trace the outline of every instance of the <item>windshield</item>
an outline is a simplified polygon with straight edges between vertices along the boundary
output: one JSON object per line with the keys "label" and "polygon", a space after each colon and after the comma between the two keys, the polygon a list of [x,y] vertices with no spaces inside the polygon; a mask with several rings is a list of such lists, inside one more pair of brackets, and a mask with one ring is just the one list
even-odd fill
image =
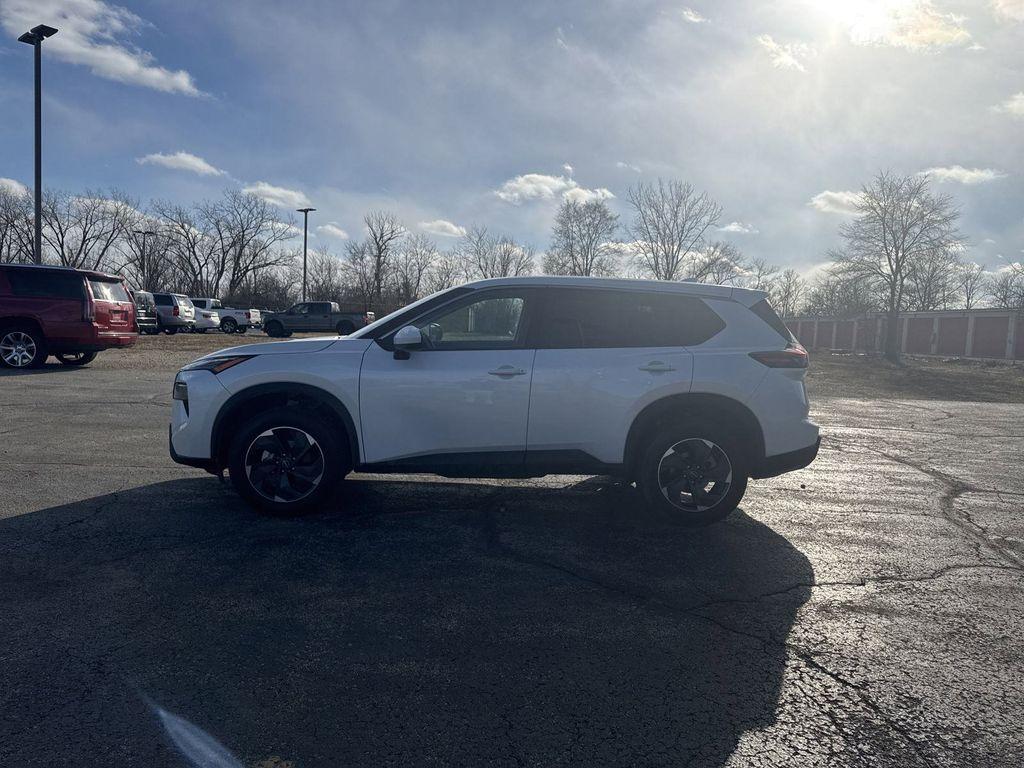
{"label": "windshield", "polygon": [[397,310],[367,325],[351,334],[349,338],[376,338],[397,329],[421,313],[469,291],[466,287],[460,286],[441,291],[421,299]]}

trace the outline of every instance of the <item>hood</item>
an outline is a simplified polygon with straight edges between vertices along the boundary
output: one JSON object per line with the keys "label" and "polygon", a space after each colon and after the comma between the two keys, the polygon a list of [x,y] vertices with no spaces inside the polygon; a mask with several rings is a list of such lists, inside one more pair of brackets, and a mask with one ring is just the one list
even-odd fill
{"label": "hood", "polygon": [[238,355],[260,355],[275,354],[308,353],[316,352],[324,349],[339,340],[337,336],[266,342],[243,345],[222,349],[204,356],[200,359]]}

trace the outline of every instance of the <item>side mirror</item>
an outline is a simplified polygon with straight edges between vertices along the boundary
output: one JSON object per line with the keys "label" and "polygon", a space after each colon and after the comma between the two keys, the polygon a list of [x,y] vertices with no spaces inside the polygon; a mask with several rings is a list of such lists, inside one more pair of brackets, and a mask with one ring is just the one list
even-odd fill
{"label": "side mirror", "polygon": [[408,359],[410,350],[421,347],[423,343],[423,337],[421,331],[413,325],[402,327],[393,337],[394,355],[394,359]]}

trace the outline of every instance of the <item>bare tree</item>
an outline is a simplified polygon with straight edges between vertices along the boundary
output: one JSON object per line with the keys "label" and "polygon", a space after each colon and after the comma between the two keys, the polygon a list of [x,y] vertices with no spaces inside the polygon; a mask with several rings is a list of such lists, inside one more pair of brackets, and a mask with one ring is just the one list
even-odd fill
{"label": "bare tree", "polygon": [[629,190],[628,199],[634,210],[633,222],[629,229],[641,268],[658,280],[676,280],[685,277],[685,263],[697,257],[706,232],[718,223],[722,210],[720,205],[703,192],[698,193],[690,184],[674,180],[666,182],[660,179],[654,184],[641,182]]}
{"label": "bare tree", "polygon": [[731,243],[723,241],[714,241],[706,246],[701,254],[688,261],[683,279],[687,281],[717,284],[722,285],[733,284],[740,280],[746,269],[746,260],[739,248]]}
{"label": "bare tree", "polygon": [[765,291],[772,295],[776,288],[779,270],[777,266],[768,263],[765,259],[759,257],[751,260],[744,278],[744,286],[752,289]]}
{"label": "bare tree", "polygon": [[34,261],[34,239],[32,201],[27,193],[23,194],[4,186],[0,186],[0,263],[26,263]]}
{"label": "bare tree", "polygon": [[484,279],[524,275],[532,272],[535,260],[535,252],[532,247],[520,245],[508,236],[497,237],[490,235],[486,227],[475,226],[470,228],[459,247],[465,275],[470,278]]}
{"label": "bare tree", "polygon": [[441,252],[433,262],[425,277],[425,293],[429,294],[449,289],[465,281],[464,263],[459,250]]}
{"label": "bare tree", "polygon": [[83,195],[75,195],[60,191],[46,192],[42,202],[42,238],[61,265],[77,268],[97,270],[115,268],[108,261],[116,246],[126,235],[137,206],[123,193],[113,190],[105,194],[87,190]]}
{"label": "bare tree", "polygon": [[[124,275],[132,286],[147,291],[158,291],[166,289],[171,282],[175,280],[175,263],[172,251],[174,244],[172,239],[163,228],[160,221],[139,211],[134,211],[125,234],[118,245],[118,272]],[[154,233],[147,236],[138,234],[140,230]]]}
{"label": "bare tree", "polygon": [[151,207],[160,224],[159,230],[168,243],[168,253],[172,261],[175,274],[164,287],[168,287],[173,283],[179,289],[193,296],[218,297],[222,278],[225,270],[223,259],[224,252],[214,234],[212,225],[201,209],[190,208],[161,201],[153,201]]}
{"label": "bare tree", "polygon": [[235,190],[228,190],[221,200],[200,204],[197,215],[203,220],[202,230],[216,242],[216,248],[209,278],[214,287],[226,291],[226,295],[233,296],[254,273],[287,263],[289,257],[280,246],[295,235],[297,229],[291,216],[282,218],[271,204],[262,198]]}
{"label": "bare tree", "polygon": [[990,276],[987,283],[986,292],[994,306],[999,308],[1024,309],[1024,270],[1014,269],[1019,265],[1011,265],[998,271]]}
{"label": "bare tree", "polygon": [[884,291],[879,280],[851,275],[840,271],[833,270],[820,276],[807,291],[806,298],[802,311],[808,314],[829,317],[849,318],[880,310],[884,306],[883,295]]}
{"label": "bare tree", "polygon": [[382,311],[385,290],[391,281],[393,273],[393,264],[399,245],[407,232],[394,214],[384,211],[374,211],[364,217],[367,234],[364,242],[350,244],[349,249],[350,273],[353,268],[358,272],[357,286],[366,310]]}
{"label": "bare tree", "polygon": [[786,318],[796,316],[800,311],[806,289],[806,283],[794,269],[788,269],[781,273],[777,282],[773,303],[781,316]]}
{"label": "bare tree", "polygon": [[398,302],[403,306],[418,299],[425,284],[427,275],[438,256],[437,245],[425,234],[417,233],[406,238],[398,250],[394,265],[395,285]]}
{"label": "bare tree", "polygon": [[958,274],[958,270],[961,264],[956,253],[948,249],[942,249],[922,254],[912,270],[906,285],[906,309],[913,311],[929,311],[948,308],[950,304],[956,301]]}
{"label": "bare tree", "polygon": [[[323,245],[310,254],[307,267],[307,299],[314,301],[337,301],[344,291],[344,268],[342,262]],[[298,264],[298,259],[294,258],[294,263]]]}
{"label": "bare tree", "polygon": [[956,273],[956,285],[965,308],[969,310],[975,308],[984,290],[988,274],[982,266],[975,263],[963,263],[958,266]]}
{"label": "bare tree", "polygon": [[544,258],[544,271],[549,274],[581,276],[610,275],[616,273],[619,250],[614,240],[618,227],[618,218],[603,200],[579,201],[570,199],[562,202],[557,213],[552,232],[552,241]]}
{"label": "bare tree", "polygon": [[855,220],[842,226],[839,232],[845,241],[845,248],[837,260],[836,270],[852,278],[863,278],[879,282],[885,288],[887,321],[884,350],[886,357],[894,361],[899,360],[899,343],[897,338],[898,318],[904,305],[907,283],[924,258],[930,253],[952,250],[963,242],[956,225],[960,214],[948,195],[931,193],[929,176],[899,176],[883,171],[869,184],[863,187],[857,203],[858,214]]}

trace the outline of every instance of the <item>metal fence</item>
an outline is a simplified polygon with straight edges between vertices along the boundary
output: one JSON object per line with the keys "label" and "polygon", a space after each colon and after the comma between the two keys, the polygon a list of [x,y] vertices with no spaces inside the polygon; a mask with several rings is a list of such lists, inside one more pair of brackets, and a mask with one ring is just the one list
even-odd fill
{"label": "metal fence", "polygon": [[[909,312],[901,314],[897,331],[900,351],[907,354],[1003,360],[1024,360],[1024,312],[1002,309],[978,309],[953,311]],[[851,319],[812,317],[798,317],[786,319],[786,325],[806,348],[877,352],[883,351],[887,318],[881,313],[874,313]]]}

